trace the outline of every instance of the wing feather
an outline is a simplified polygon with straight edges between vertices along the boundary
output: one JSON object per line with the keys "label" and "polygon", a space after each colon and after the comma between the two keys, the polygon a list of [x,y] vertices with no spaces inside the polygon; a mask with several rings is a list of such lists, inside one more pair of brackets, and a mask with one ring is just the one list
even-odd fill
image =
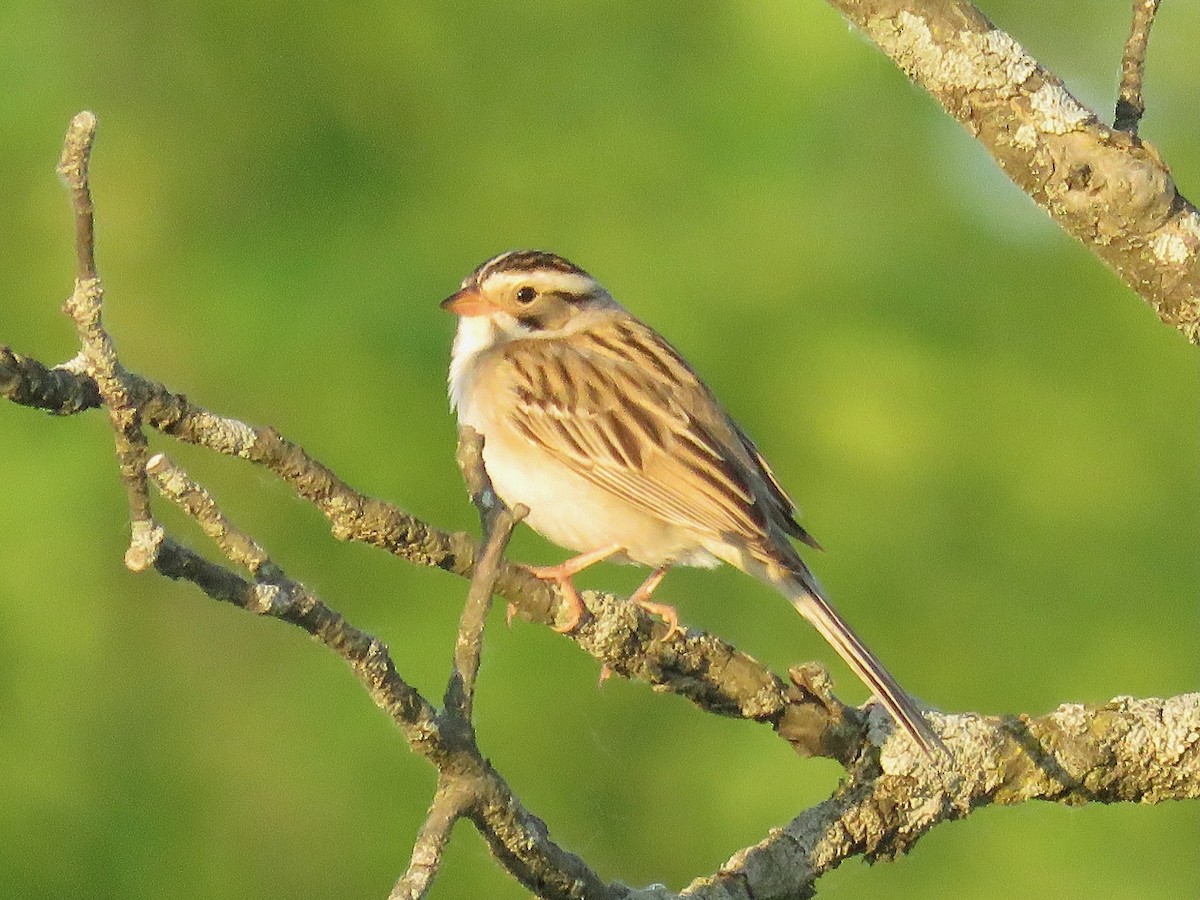
{"label": "wing feather", "polygon": [[514,424],[521,434],[584,477],[644,511],[706,536],[736,535],[756,547],[771,544],[771,523],[794,535],[793,506],[753,444],[722,410],[715,399],[680,355],[646,325],[623,314],[600,320],[587,328],[549,340],[535,336],[511,343],[504,351],[514,403]]}

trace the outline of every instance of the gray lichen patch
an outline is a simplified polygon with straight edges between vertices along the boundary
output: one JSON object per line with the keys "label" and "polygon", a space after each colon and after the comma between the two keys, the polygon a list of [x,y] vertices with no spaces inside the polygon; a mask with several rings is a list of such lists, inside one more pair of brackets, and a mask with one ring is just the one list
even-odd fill
{"label": "gray lichen patch", "polygon": [[901,10],[895,18],[875,20],[870,27],[870,36],[887,49],[909,75],[932,91],[998,91],[1010,94],[1039,69],[1036,62],[1008,33],[995,29],[980,32],[965,30],[959,33],[954,47],[937,39],[925,18]]}

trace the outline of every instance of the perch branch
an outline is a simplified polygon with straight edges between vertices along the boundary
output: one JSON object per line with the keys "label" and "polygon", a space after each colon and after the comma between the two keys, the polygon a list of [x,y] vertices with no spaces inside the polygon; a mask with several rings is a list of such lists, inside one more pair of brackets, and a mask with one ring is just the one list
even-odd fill
{"label": "perch branch", "polygon": [[1080,240],[1153,308],[1162,321],[1179,329],[1192,343],[1200,343],[1200,213],[1177,189],[1169,169],[1152,145],[1127,132],[1106,126],[1069,93],[1061,81],[1035,60],[1007,33],[994,27],[976,7],[963,0],[827,0],[857,26],[915,82],[926,90],[988,150],[1002,170],[1067,232]]}
{"label": "perch branch", "polygon": [[[586,591],[581,594],[590,614],[570,637],[612,672],[682,696],[707,712],[768,723],[804,755],[823,755],[846,762],[856,755],[867,735],[864,715],[833,697],[827,681],[807,677],[789,684],[755,660],[719,638],[692,629],[670,641],[656,640],[667,628],[636,605],[609,593]],[[358,493],[322,464],[271,428],[258,427],[208,411],[158,383],[128,372],[131,391],[146,424],[182,441],[264,466],[327,516],[335,538],[365,542],[418,565],[437,567],[470,579],[479,549],[466,533],[441,531],[385,501]],[[60,415],[92,408],[86,399],[99,396],[91,376],[59,367],[52,370],[0,347],[0,385],[11,400]],[[558,595],[519,566],[501,561],[495,591],[530,621],[553,623]],[[56,387],[52,392],[38,388],[48,380],[51,373]]]}
{"label": "perch branch", "polygon": [[1145,111],[1142,89],[1149,35],[1161,0],[1133,0],[1130,34],[1123,51],[1119,92],[1114,115],[1114,128],[1136,136],[1140,121]]}
{"label": "perch branch", "polygon": [[[742,888],[757,899],[810,896],[816,879],[850,857],[886,858],[908,850],[938,822],[961,818],[982,805],[1007,805],[1034,799],[1064,803],[1133,801],[1146,803],[1200,797],[1200,693],[1165,700],[1120,698],[1101,706],[1066,705],[1044,717],[989,718],[966,714],[940,717],[939,730],[955,756],[953,769],[932,769],[925,758],[898,742],[885,743],[881,751],[861,755],[849,771],[850,780],[830,798],[758,844],[738,852],[719,872],[696,881],[678,896],[716,900]],[[442,751],[427,754],[449,778],[439,778],[439,792],[414,850],[413,863],[392,896],[417,898],[428,885],[454,820],[461,815],[472,817],[505,866],[541,897],[625,897],[622,885],[606,885],[593,876],[586,891],[566,888],[581,873],[591,872],[583,862],[550,842],[540,821],[524,810],[513,816],[515,797],[474,748],[447,747],[435,713],[422,705],[423,731],[438,734]],[[150,463],[154,480],[234,557],[264,571],[267,557],[253,542],[230,525],[202,491],[158,456]],[[327,640],[333,629],[313,626],[313,617],[297,617],[272,589],[263,601],[261,589],[227,573],[215,577],[210,572],[202,579],[186,574],[219,599],[231,599],[210,586],[219,583],[242,607],[297,623],[342,654],[358,672],[361,664],[341,651],[349,642]],[[177,548],[157,554],[160,571],[178,578],[171,567],[176,556],[202,571],[219,568]],[[666,900],[677,895],[657,887],[628,893],[641,900]],[[278,573],[276,585],[285,597],[306,594]],[[820,691],[811,672],[795,672],[793,682]],[[883,711],[873,710],[869,724],[874,730],[888,727]],[[386,695],[375,701],[390,712],[407,707]],[[530,842],[539,851],[530,859]]]}

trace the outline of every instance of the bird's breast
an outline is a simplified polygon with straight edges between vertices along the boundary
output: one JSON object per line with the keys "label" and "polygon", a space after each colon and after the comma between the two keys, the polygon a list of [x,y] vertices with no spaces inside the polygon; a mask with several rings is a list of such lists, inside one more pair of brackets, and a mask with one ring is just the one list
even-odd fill
{"label": "bird's breast", "polygon": [[526,522],[535,531],[564,548],[581,553],[617,544],[623,548],[626,560],[655,567],[672,564],[710,567],[720,563],[691,531],[668,522],[600,486],[493,417],[482,414],[471,424],[484,435],[484,462],[497,494],[511,507],[520,502],[530,509]]}

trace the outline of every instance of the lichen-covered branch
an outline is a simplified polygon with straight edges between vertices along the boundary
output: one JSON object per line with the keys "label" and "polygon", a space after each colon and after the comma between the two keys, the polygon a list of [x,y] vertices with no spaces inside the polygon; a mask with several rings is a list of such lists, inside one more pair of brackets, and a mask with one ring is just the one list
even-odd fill
{"label": "lichen-covered branch", "polygon": [[438,727],[435,708],[398,674],[385,646],[380,640],[354,627],[300,583],[287,577],[253,538],[233,525],[223,514],[207,491],[160,453],[149,461],[147,473],[161,493],[197,522],[230,561],[251,571],[253,580],[246,579],[162,535],[153,558],[155,569],[169,578],[191,581],[214,599],[230,602],[254,614],[270,616],[300,627],[342,657],[366,686],[374,701],[390,715],[416,749],[435,759],[448,753]]}
{"label": "lichen-covered branch", "polygon": [[50,368],[35,359],[16,353],[8,347],[0,347],[0,395],[19,405],[37,408],[54,415],[72,415],[86,410],[100,407],[102,402],[96,381],[64,367]]}
{"label": "lichen-covered branch", "polygon": [[[694,881],[681,896],[706,900],[745,897],[767,900],[813,896],[816,880],[848,858],[885,859],[906,851],[938,823],[964,818],[980,807],[1039,800],[1070,804],[1124,801],[1147,803],[1200,797],[1200,692],[1162,700],[1119,697],[1104,705],[1066,704],[1047,716],[993,718],[964,714],[945,717],[941,731],[955,758],[952,767],[932,770],[919,755],[897,754],[890,743],[877,755],[863,756],[832,798],[808,810],[758,844],[738,852],[716,874]],[[632,897],[661,900],[669,895],[637,892]]]}
{"label": "lichen-covered branch", "polygon": [[[460,433],[458,457],[472,500],[479,509],[483,536],[483,548],[474,571],[462,613],[454,650],[454,661],[446,689],[440,721],[444,731],[454,733],[475,762],[481,763],[472,719],[476,680],[481,662],[484,629],[504,552],[517,522],[528,513],[525,507],[510,512],[494,493],[482,461],[482,436],[468,428]],[[425,896],[440,868],[443,851],[455,822],[481,805],[485,798],[476,788],[483,783],[476,779],[464,779],[458,772],[442,768],[433,801],[415,843],[408,868],[396,884],[388,900],[416,900]],[[595,875],[589,873],[590,879],[600,882]]]}
{"label": "lichen-covered branch", "polygon": [[466,805],[456,789],[457,782],[440,777],[433,801],[414,843],[409,866],[389,894],[389,900],[417,900],[426,896],[441,866],[444,851],[454,825],[462,815]]}
{"label": "lichen-covered branch", "polygon": [[1154,147],[1131,132],[1111,128],[1078,102],[1056,76],[1028,54],[1011,35],[993,26],[975,6],[963,0],[828,0],[878,45],[912,80],[924,88],[988,150],[1002,170],[1066,231],[1079,239],[1152,306],[1162,320],[1183,332],[1192,343],[1200,343],[1200,212],[1177,191],[1170,170]]}
{"label": "lichen-covered branch", "polygon": [[[477,446],[473,467],[465,470],[482,514],[486,541],[474,573],[457,640],[445,711],[440,713],[398,674],[385,644],[354,627],[271,561],[262,545],[228,521],[207,491],[160,453],[148,459],[141,402],[154,393],[153,386],[125,371],[102,320],[103,292],[95,265],[93,209],[87,175],[97,120],[85,111],[72,119],[59,168],[71,192],[76,222],[77,273],[74,292],[64,308],[75,324],[82,348],[77,358],[59,368],[58,377],[5,348],[0,354],[0,382],[8,396],[28,402],[62,402],[68,395],[93,396],[89,390],[70,391],[68,377],[93,380],[97,402],[108,410],[116,439],[120,472],[129,494],[133,537],[125,562],[133,572],[153,567],[166,577],[190,580],[212,596],[258,614],[272,616],[301,627],[348,663],[375,702],[392,717],[413,747],[439,768],[439,788],[430,816],[418,840],[410,869],[396,886],[401,896],[421,896],[433,879],[443,845],[456,818],[472,817],[508,870],[542,896],[617,898],[626,891],[607,886],[581,859],[552,843],[541,821],[528,812],[478,750],[470,717],[485,618],[509,536],[525,510],[507,511],[489,490]],[[231,562],[252,572],[252,581],[201,557],[171,538],[151,517],[148,479],[201,526]],[[235,447],[254,446],[260,433],[238,422],[196,411],[207,439]],[[348,490],[331,472],[294,449],[282,458],[303,457],[316,484]],[[261,432],[268,444],[274,432]],[[38,383],[22,385],[23,376]]]}

